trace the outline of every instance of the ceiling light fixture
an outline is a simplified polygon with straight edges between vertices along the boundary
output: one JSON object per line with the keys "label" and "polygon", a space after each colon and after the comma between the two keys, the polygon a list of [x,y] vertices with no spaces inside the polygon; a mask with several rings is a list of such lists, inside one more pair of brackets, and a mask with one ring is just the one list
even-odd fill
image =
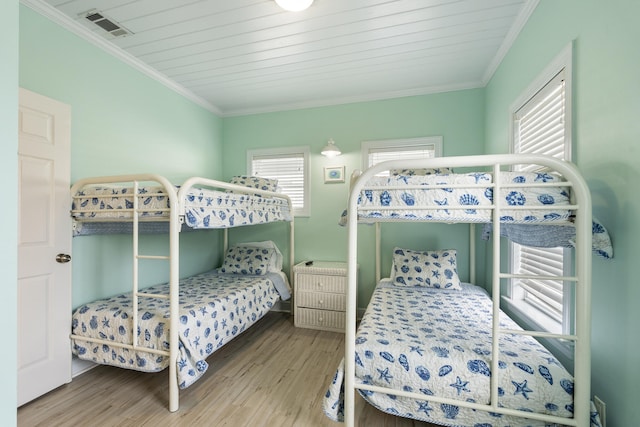
{"label": "ceiling light fixture", "polygon": [[302,11],[310,7],[314,0],[275,0],[278,5],[285,10],[295,12]]}
{"label": "ceiling light fixture", "polygon": [[333,139],[329,139],[326,146],[322,149],[321,154],[327,157],[335,157],[341,154],[341,150],[336,146],[334,141]]}

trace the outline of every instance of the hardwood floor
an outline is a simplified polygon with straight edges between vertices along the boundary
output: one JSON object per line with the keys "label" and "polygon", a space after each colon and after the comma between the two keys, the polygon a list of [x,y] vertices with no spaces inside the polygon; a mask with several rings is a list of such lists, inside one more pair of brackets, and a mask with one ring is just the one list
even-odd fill
{"label": "hardwood floor", "polygon": [[[174,413],[168,411],[167,370],[159,373],[142,373],[113,367],[99,366],[76,378],[71,382],[19,408],[17,418],[19,427],[88,426],[97,427],[126,426],[235,426],[336,426],[344,425],[330,420],[322,412],[322,398],[343,355],[344,334],[295,328],[292,319],[287,313],[268,313],[258,323],[208,358],[209,368],[204,377],[180,393],[180,410]],[[371,427],[430,427],[430,424],[392,416],[381,412],[358,398],[356,407],[357,425]]]}

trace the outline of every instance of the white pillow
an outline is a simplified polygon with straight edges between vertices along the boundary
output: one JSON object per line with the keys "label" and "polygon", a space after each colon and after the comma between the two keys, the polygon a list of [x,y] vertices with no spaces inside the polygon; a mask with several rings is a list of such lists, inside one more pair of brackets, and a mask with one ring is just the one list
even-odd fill
{"label": "white pillow", "polygon": [[276,192],[278,187],[278,179],[273,179],[261,177],[241,175],[242,176],[233,176],[230,183],[247,187],[268,191]]}
{"label": "white pillow", "polygon": [[457,254],[456,250],[452,249],[432,251],[416,251],[408,249],[404,249],[396,247],[393,253],[392,281],[394,285],[401,286],[420,286],[444,289],[461,289],[460,281],[457,271]]}
{"label": "white pillow", "polygon": [[232,246],[252,247],[263,248],[267,248],[274,249],[275,253],[275,257],[271,257],[270,263],[268,266],[268,272],[277,272],[282,271],[283,265],[283,256],[274,242],[270,240],[267,241],[251,242],[238,243]]}
{"label": "white pillow", "polygon": [[391,176],[397,176],[401,175],[412,176],[422,176],[436,174],[452,174],[453,172],[451,168],[447,168],[443,167],[444,168],[434,168],[412,169],[393,169],[389,171]]}

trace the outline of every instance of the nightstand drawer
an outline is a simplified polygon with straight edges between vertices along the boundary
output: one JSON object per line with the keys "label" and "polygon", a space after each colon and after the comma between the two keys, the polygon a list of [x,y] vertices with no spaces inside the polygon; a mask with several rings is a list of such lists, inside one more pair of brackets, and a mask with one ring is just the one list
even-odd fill
{"label": "nightstand drawer", "polygon": [[343,262],[326,261],[301,262],[294,267],[294,316],[295,326],[299,327],[339,332],[344,332],[346,317],[347,264]]}
{"label": "nightstand drawer", "polygon": [[300,291],[297,296],[297,303],[299,307],[306,307],[327,310],[342,311],[346,311],[346,295],[343,293],[321,293]]}
{"label": "nightstand drawer", "polygon": [[316,329],[331,330],[331,331],[344,332],[346,316],[344,312],[319,310],[299,307],[295,319],[296,326]]}
{"label": "nightstand drawer", "polygon": [[346,293],[346,283],[347,281],[345,276],[322,275],[318,274],[299,274],[296,276],[297,284],[296,284],[298,291],[310,291],[321,292],[342,293]]}

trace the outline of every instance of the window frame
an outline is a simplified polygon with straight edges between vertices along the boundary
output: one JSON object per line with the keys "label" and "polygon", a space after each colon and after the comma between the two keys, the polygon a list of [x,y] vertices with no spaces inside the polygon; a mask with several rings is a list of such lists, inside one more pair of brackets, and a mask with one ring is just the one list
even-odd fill
{"label": "window frame", "polygon": [[[531,109],[530,102],[537,101],[540,95],[556,80],[561,72],[564,80],[564,159],[571,160],[572,144],[572,45],[569,44],[543,71],[527,88],[510,107],[510,151],[517,154],[519,145],[517,119],[523,109]],[[571,282],[564,282],[562,286],[562,313],[560,322],[523,298],[524,290],[518,284],[516,279],[509,279],[506,295],[503,299],[522,322],[530,329],[566,333],[570,333],[573,327],[573,287]],[[569,276],[574,267],[572,257],[568,249],[562,249],[563,276]],[[518,248],[515,243],[509,242],[508,247],[509,269],[510,273],[517,271],[515,252]],[[566,346],[557,346],[563,353],[567,350]],[[535,252],[540,249],[536,247]]]}
{"label": "window frame", "polygon": [[401,149],[424,149],[427,147],[433,147],[425,149],[433,149],[434,157],[441,157],[443,154],[443,136],[427,136],[429,137],[424,137],[397,139],[363,141],[361,144],[361,151],[362,155],[361,162],[361,166],[362,170],[365,170],[371,166],[369,163],[369,157],[372,150],[377,150],[389,148],[389,152],[396,151],[401,151]]}
{"label": "window frame", "polygon": [[307,146],[299,146],[297,147],[289,147],[258,149],[251,149],[247,150],[246,164],[247,170],[247,175],[254,175],[253,168],[253,159],[258,158],[271,157],[275,158],[280,157],[288,157],[292,155],[302,155],[303,159],[303,207],[291,209],[294,217],[309,217],[311,212],[310,201],[310,177],[309,168],[310,148]]}

